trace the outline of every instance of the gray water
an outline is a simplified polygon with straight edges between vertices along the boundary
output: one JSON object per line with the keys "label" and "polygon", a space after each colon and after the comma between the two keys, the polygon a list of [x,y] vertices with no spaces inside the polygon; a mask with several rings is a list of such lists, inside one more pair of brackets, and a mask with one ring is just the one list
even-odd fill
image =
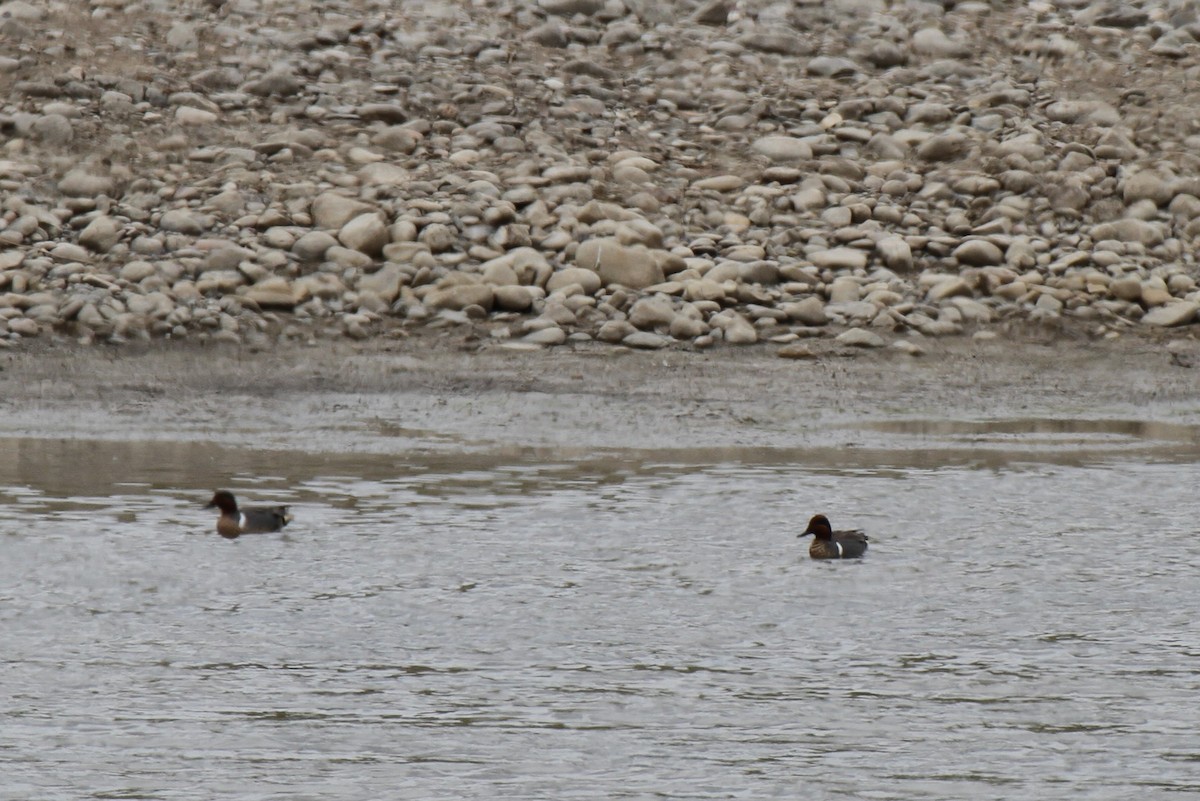
{"label": "gray water", "polygon": [[[10,799],[497,799],[646,798],[1095,799],[1172,798],[1200,791],[1200,623],[1196,431],[1124,431],[1114,424],[964,428],[910,423],[848,431],[846,447],[815,452],[731,451],[697,454],[527,452],[399,458],[260,453],[196,444],[0,440],[0,792]],[[297,520],[284,533],[221,540],[202,505],[217,484],[257,501],[290,503]],[[871,551],[861,562],[813,563],[796,534],[816,510],[871,534]],[[910,449],[866,450],[860,444],[886,435],[912,437]]]}

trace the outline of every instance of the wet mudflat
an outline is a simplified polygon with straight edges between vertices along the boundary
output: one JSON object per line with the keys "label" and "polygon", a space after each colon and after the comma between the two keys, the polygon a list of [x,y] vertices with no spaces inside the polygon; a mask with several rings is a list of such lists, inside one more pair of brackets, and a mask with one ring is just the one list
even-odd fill
{"label": "wet mudflat", "polygon": [[[198,443],[25,439],[0,440],[0,627],[3,631],[4,798],[416,798],[755,797],[992,798],[1004,796],[1113,799],[1196,790],[1200,742],[1187,699],[1200,684],[1198,627],[1200,547],[1194,535],[1197,440],[1192,426],[1016,418],[982,423],[901,419],[839,429],[836,446],[807,449],[611,450],[498,449],[490,453],[406,455],[265,451]],[[284,533],[221,541],[201,505],[218,483],[247,500],[292,504],[296,520]],[[813,563],[796,534],[814,510],[870,532],[871,552],[860,562]]]}

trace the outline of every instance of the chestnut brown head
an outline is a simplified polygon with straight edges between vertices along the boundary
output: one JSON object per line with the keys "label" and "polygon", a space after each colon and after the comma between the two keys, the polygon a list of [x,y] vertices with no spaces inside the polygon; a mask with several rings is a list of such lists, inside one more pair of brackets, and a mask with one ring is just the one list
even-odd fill
{"label": "chestnut brown head", "polygon": [[801,537],[809,535],[813,535],[817,540],[831,540],[833,534],[831,526],[827,518],[822,514],[818,514],[811,518],[805,531],[797,536]]}
{"label": "chestnut brown head", "polygon": [[215,492],[211,500],[204,508],[211,508],[215,507],[220,509],[223,514],[236,514],[238,511],[236,500],[231,492],[224,490],[220,490]]}

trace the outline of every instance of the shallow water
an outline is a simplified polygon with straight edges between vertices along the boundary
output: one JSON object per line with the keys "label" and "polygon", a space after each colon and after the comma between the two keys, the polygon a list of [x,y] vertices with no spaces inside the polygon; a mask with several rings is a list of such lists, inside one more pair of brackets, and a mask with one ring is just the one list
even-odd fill
{"label": "shallow water", "polygon": [[[932,799],[1173,797],[1200,790],[1200,740],[1193,700],[1200,685],[1200,545],[1196,538],[1197,436],[1186,427],[1150,431],[1086,421],[935,424],[901,421],[846,430],[845,447],[809,451],[531,452],[413,458],[245,451],[197,444],[0,440],[0,705],[0,794],[13,799],[727,798],[732,797]],[[218,483],[254,500],[291,503],[297,520],[285,533],[220,540],[201,505]],[[869,557],[856,562],[812,563],[795,534],[817,510],[872,535]]]}

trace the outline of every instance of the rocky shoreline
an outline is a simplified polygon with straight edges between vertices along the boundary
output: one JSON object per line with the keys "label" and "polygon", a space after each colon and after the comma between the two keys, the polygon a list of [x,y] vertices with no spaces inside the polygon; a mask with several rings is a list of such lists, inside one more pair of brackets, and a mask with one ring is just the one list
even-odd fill
{"label": "rocky shoreline", "polygon": [[1174,2],[750,2],[656,3],[643,0],[549,0],[496,3],[236,0],[167,4],[146,0],[31,3],[0,3],[3,152],[0,156],[0,347],[64,337],[84,343],[162,339],[251,344],[401,337],[423,329],[459,329],[473,341],[524,350],[594,340],[642,349],[776,343],[782,356],[809,358],[812,339],[922,353],[926,337],[1072,329],[1102,340],[1149,329],[1189,329],[1200,311],[1195,254],[1200,228],[1200,131],[1190,86],[1200,72],[1200,17],[1194,4]]}

